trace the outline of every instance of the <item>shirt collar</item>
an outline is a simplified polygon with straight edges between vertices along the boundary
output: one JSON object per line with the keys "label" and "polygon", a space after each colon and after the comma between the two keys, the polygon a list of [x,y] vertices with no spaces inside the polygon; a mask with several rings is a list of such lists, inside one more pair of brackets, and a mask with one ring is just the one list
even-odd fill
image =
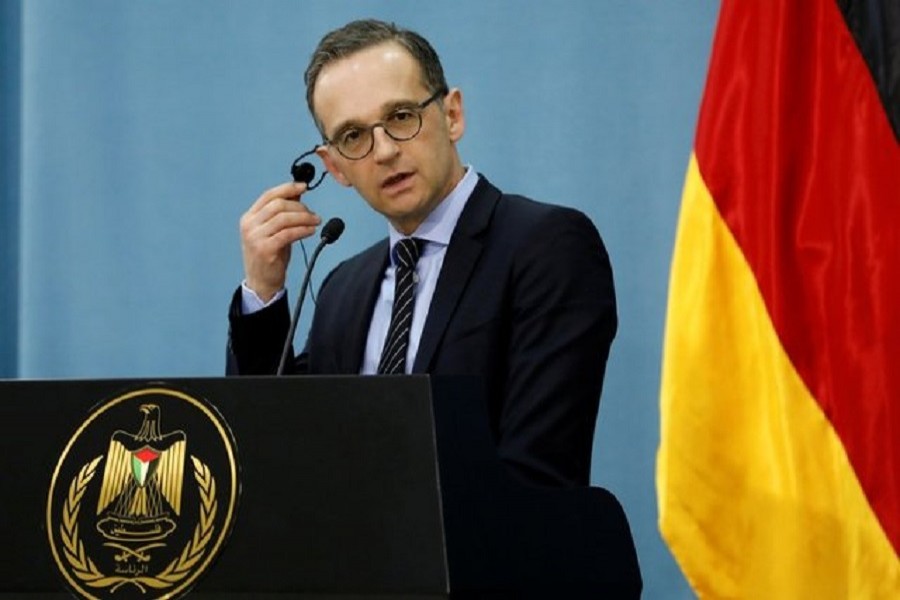
{"label": "shirt collar", "polygon": [[[447,197],[439,203],[413,233],[410,237],[420,238],[432,244],[447,246],[461,214],[478,181],[478,176],[476,172],[471,166],[467,166],[464,176]],[[390,252],[391,259],[393,262],[393,248],[398,240],[405,237],[389,224]]]}

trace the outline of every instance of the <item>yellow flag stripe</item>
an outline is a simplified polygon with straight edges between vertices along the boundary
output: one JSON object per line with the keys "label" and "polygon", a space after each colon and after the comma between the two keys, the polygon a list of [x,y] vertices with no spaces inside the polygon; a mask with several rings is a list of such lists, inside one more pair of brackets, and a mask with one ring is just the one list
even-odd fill
{"label": "yellow flag stripe", "polygon": [[777,336],[752,273],[740,249],[716,207],[692,155],[685,184],[670,281],[661,393],[661,442],[657,465],[657,484],[661,531],[695,591],[705,598],[897,598],[900,591],[900,563],[861,488],[838,436],[794,369]]}

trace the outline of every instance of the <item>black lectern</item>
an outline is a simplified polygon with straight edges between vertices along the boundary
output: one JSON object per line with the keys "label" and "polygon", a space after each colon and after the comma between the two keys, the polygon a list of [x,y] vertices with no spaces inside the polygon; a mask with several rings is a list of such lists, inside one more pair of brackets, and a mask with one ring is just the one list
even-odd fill
{"label": "black lectern", "polygon": [[[639,597],[642,584],[631,534],[621,506],[609,492],[600,488],[552,489],[524,485],[506,471],[493,450],[479,386],[475,380],[421,376],[379,377],[252,377],[167,380],[163,383],[204,399],[218,410],[233,432],[241,487],[232,532],[215,560],[193,585],[190,597],[230,598],[402,598]],[[47,503],[52,474],[63,449],[92,408],[109,397],[151,382],[134,380],[0,381],[0,472],[4,478],[0,501],[0,596],[65,597],[66,585],[51,555],[47,532]]]}

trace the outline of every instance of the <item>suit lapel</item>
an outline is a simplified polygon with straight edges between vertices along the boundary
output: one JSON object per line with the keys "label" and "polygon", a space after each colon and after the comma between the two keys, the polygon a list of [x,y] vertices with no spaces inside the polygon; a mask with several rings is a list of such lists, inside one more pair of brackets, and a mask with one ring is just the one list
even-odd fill
{"label": "suit lapel", "polygon": [[472,273],[482,252],[484,243],[482,234],[487,228],[501,193],[483,177],[479,175],[479,181],[467,202],[450,240],[420,340],[413,370],[414,373],[425,373],[431,369],[434,355],[445,333],[449,322],[468,284]]}

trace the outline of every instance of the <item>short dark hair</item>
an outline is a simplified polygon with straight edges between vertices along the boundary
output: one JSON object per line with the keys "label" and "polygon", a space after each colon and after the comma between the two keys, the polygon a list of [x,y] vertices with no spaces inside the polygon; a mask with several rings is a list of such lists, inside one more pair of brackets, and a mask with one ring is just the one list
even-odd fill
{"label": "short dark hair", "polygon": [[448,88],[439,56],[429,42],[421,35],[413,31],[401,28],[394,24],[372,19],[353,21],[325,35],[320,41],[311,57],[304,76],[306,87],[306,97],[309,109],[320,130],[322,126],[314,112],[313,97],[318,77],[322,69],[330,63],[370,47],[387,42],[396,42],[406,49],[419,64],[424,85],[431,93]]}

